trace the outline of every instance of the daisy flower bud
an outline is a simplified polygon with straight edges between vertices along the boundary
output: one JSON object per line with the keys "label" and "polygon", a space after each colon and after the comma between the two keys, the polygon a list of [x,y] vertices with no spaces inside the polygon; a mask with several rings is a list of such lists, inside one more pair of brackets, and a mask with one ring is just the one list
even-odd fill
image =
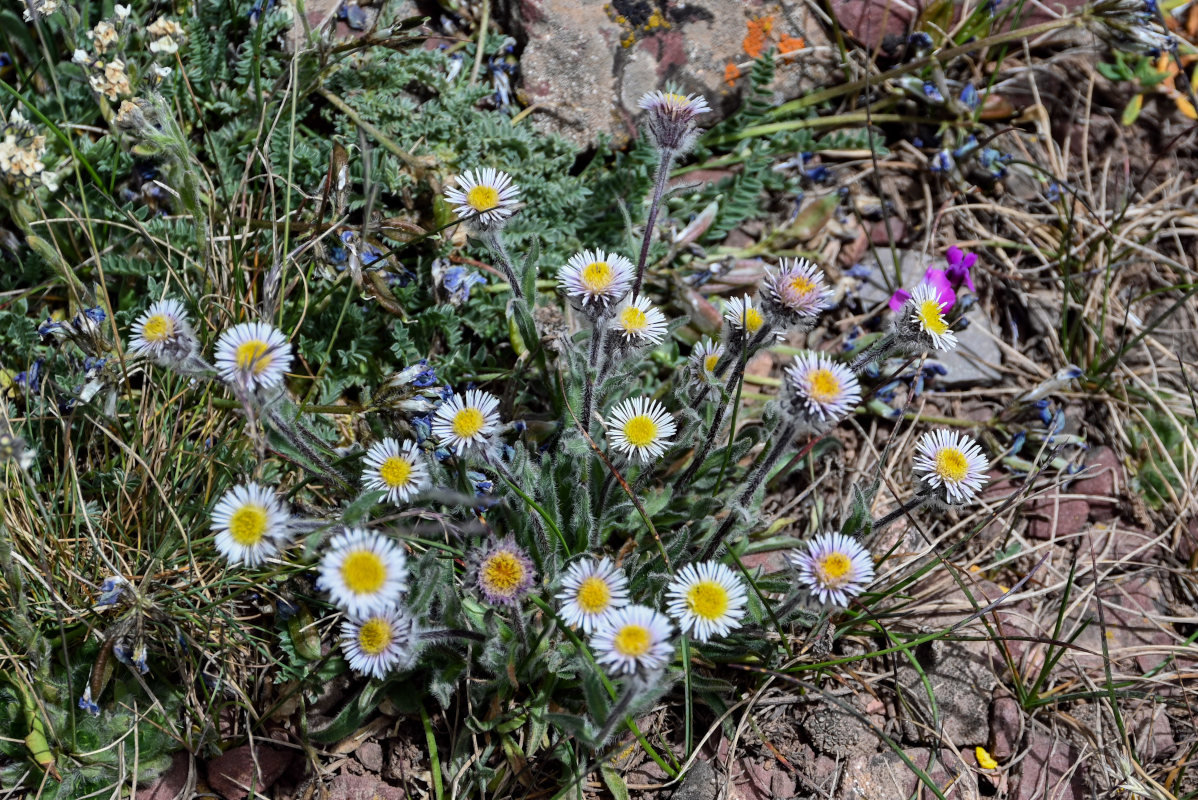
{"label": "daisy flower bud", "polygon": [[872,558],[867,550],[854,539],[839,533],[824,533],[816,537],[805,548],[791,552],[788,557],[791,562],[798,570],[800,579],[821,602],[842,607],[847,605],[849,599],[860,594],[875,578],[875,570]]}
{"label": "daisy flower bud", "polygon": [[341,647],[351,669],[360,674],[383,680],[392,671],[406,671],[414,666],[421,644],[421,628],[415,619],[405,610],[399,606],[358,618],[348,618],[341,624],[340,635]]}
{"label": "daisy flower bud", "polygon": [[974,499],[987,480],[985,472],[989,464],[979,445],[971,438],[958,432],[946,429],[927,432],[919,440],[914,461],[914,472],[942,503],[953,505],[967,503]]}
{"label": "daisy flower bud", "polygon": [[899,341],[904,344],[915,344],[924,349],[933,349],[947,352],[955,348],[957,341],[945,317],[946,304],[933,285],[926,283],[921,283],[912,290],[910,299],[901,307],[896,325],[896,331]]}
{"label": "daisy flower bud", "polygon": [[628,347],[655,346],[663,341],[668,327],[664,314],[643,295],[638,295],[622,302],[616,309],[611,329],[617,335],[617,343]]}
{"label": "daisy flower bud", "polygon": [[460,455],[473,448],[482,447],[494,432],[499,422],[498,399],[489,393],[479,390],[470,390],[463,394],[456,394],[437,410],[432,426],[432,433],[439,443]]}
{"label": "daisy flower bud", "polygon": [[230,563],[256,567],[288,543],[290,515],[272,491],[252,482],[227,491],[214,507],[211,517],[211,528],[216,533],[215,544],[217,549]]}
{"label": "daisy flower bud", "polygon": [[715,380],[715,369],[725,350],[723,346],[715,342],[710,337],[704,337],[694,347],[689,358],[691,368],[702,383]]}
{"label": "daisy flower bud", "polygon": [[509,536],[493,543],[476,554],[474,572],[477,587],[485,599],[492,604],[514,606],[533,588],[535,577],[535,570],[529,557],[516,543],[513,537]]}
{"label": "daisy flower bud", "polygon": [[767,271],[764,280],[764,290],[761,296],[761,306],[763,311],[774,318],[781,327],[792,327],[798,325],[809,327],[813,324],[816,317],[830,305],[831,294],[821,270],[813,263],[806,259],[791,260],[783,258],[777,271]]}
{"label": "daisy flower bud", "polygon": [[269,324],[258,322],[240,323],[226,331],[219,338],[216,346],[215,360],[218,373],[223,380],[241,387],[248,391],[280,385],[290,367],[292,358],[292,346],[281,332]]}
{"label": "daisy flower bud", "polygon": [[445,192],[447,200],[454,205],[454,211],[461,220],[473,219],[481,228],[497,227],[515,212],[520,190],[507,173],[489,167],[476,170],[468,170],[456,178],[457,188],[447,188]]}
{"label": "daisy flower bud", "polygon": [[682,631],[691,635],[696,641],[706,642],[716,636],[724,637],[733,629],[739,627],[745,612],[746,594],[743,582],[725,564],[710,561],[685,566],[669,584],[666,593],[668,613],[677,621]]}
{"label": "daisy flower bud", "polygon": [[627,577],[610,559],[605,557],[599,560],[587,559],[576,562],[569,567],[562,581],[562,589],[556,596],[561,604],[561,616],[567,624],[580,628],[587,634],[593,633],[608,622],[614,612],[628,603],[629,598]]}
{"label": "daisy flower bud", "polygon": [[601,250],[585,250],[572,256],[559,272],[558,279],[562,288],[579,307],[586,311],[596,312],[622,299],[631,287],[634,276],[634,267],[628,259],[613,253],[608,254]]}
{"label": "daisy flower bud", "polygon": [[674,647],[672,640],[673,626],[666,616],[651,608],[640,605],[630,605],[614,611],[609,622],[597,630],[590,640],[591,649],[595,652],[597,662],[609,668],[611,672],[618,674],[633,674],[639,671],[651,671],[660,669],[667,665],[673,657]]}
{"label": "daisy flower bud", "polygon": [[329,593],[332,602],[351,616],[359,618],[383,612],[396,606],[407,587],[406,557],[401,547],[388,537],[360,528],[351,528],[333,538],[318,566],[317,586]]}
{"label": "daisy flower bud", "polygon": [[677,153],[689,150],[697,134],[694,123],[696,117],[711,110],[702,95],[684,95],[671,91],[663,92],[659,90],[642,95],[637,105],[647,112],[645,120],[648,132],[655,145],[662,150]]}
{"label": "daisy flower bud", "polygon": [[370,447],[364,459],[367,466],[362,475],[364,489],[386,491],[386,499],[393,504],[398,505],[406,502],[430,485],[428,469],[415,441],[410,440],[400,443],[395,439],[388,437]]}
{"label": "daisy flower bud", "polygon": [[665,451],[676,431],[676,425],[672,416],[658,401],[645,397],[626,399],[612,410],[609,420],[605,422],[608,441],[613,449],[621,452],[631,460],[638,460],[643,464],[660,457]]}
{"label": "daisy flower bud", "polygon": [[136,319],[132,327],[133,336],[130,342],[130,349],[134,352],[143,355],[162,365],[179,365],[198,352],[199,344],[182,303],[171,298],[156,302]]}
{"label": "daisy flower bud", "polygon": [[784,396],[788,399],[789,409],[814,430],[821,431],[829,428],[853,410],[860,403],[861,389],[857,378],[850,368],[835,361],[825,353],[808,351],[795,356],[794,363],[785,370]]}

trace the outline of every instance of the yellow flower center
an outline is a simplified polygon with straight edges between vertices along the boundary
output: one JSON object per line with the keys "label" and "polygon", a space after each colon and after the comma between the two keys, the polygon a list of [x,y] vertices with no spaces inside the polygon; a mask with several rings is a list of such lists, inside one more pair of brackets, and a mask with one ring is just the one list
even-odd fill
{"label": "yellow flower center", "polygon": [[788,283],[788,287],[791,292],[795,294],[805,294],[809,293],[815,289],[815,284],[800,274],[792,277]]}
{"label": "yellow flower center", "polygon": [[481,569],[481,583],[489,593],[501,595],[510,595],[522,582],[525,575],[525,568],[520,558],[510,552],[502,551],[487,558]]}
{"label": "yellow flower center", "polygon": [[750,307],[745,309],[742,318],[744,328],[751,333],[755,333],[761,328],[764,323],[764,319],[760,312],[754,308]]}
{"label": "yellow flower center", "polygon": [[944,447],[937,452],[935,460],[935,473],[947,482],[958,483],[966,477],[968,470],[968,462],[964,454],[956,448]]}
{"label": "yellow flower center", "polygon": [[613,281],[614,273],[607,261],[599,261],[591,263],[581,271],[581,279],[586,288],[592,292],[597,293],[605,291]]}
{"label": "yellow flower center", "polygon": [[580,583],[577,593],[577,604],[582,611],[587,614],[597,614],[607,609],[610,604],[611,592],[607,582],[597,576],[590,576]]}
{"label": "yellow flower center", "polygon": [[243,546],[250,547],[260,542],[265,535],[268,525],[268,514],[265,508],[256,504],[246,504],[237,509],[231,516],[229,522],[229,531],[234,541]]}
{"label": "yellow flower center", "polygon": [[354,594],[373,594],[379,591],[385,583],[387,572],[386,565],[380,556],[368,550],[359,550],[351,553],[344,560],[341,567],[341,576],[347,588]]}
{"label": "yellow flower center", "polygon": [[499,205],[499,194],[497,190],[491,186],[479,185],[470,189],[467,195],[466,200],[467,204],[477,211],[484,212],[493,209]]}
{"label": "yellow flower center", "polygon": [[267,343],[260,340],[249,340],[238,346],[235,352],[235,362],[238,369],[244,371],[249,371],[256,375],[260,374],[269,367],[274,358],[270,353],[270,347]]}
{"label": "yellow flower center", "polygon": [[644,330],[648,325],[648,319],[646,313],[636,306],[629,306],[620,314],[620,325],[625,331],[634,332]]}
{"label": "yellow flower center", "polygon": [[649,446],[658,436],[658,427],[656,423],[650,416],[642,414],[630,418],[624,425],[623,431],[627,441],[635,447],[639,448]]}
{"label": "yellow flower center", "polygon": [[706,372],[710,373],[714,372],[720,358],[720,354],[718,352],[709,354],[704,358],[703,365]]}
{"label": "yellow flower center", "polygon": [[836,585],[850,572],[852,565],[850,558],[843,553],[834,552],[825,556],[817,562],[816,569],[817,576],[824,585]]}
{"label": "yellow flower center", "polygon": [[942,335],[948,331],[948,326],[944,318],[939,302],[934,299],[927,299],[921,304],[917,313],[917,319],[925,330],[936,335]]}
{"label": "yellow flower center", "polygon": [[811,399],[820,404],[827,404],[836,401],[841,395],[841,385],[839,379],[831,370],[824,368],[818,368],[811,371],[808,376],[809,392]]}
{"label": "yellow flower center", "polygon": [[666,93],[665,96],[666,101],[673,104],[684,105],[688,102],[684,95],[677,93]]}
{"label": "yellow flower center", "polygon": [[613,639],[613,648],[622,656],[637,658],[644,656],[649,650],[651,641],[650,632],[646,627],[635,624],[626,624],[618,630]]}
{"label": "yellow flower center", "polygon": [[717,582],[708,580],[695,583],[686,593],[686,604],[688,609],[697,616],[707,621],[716,620],[724,616],[729,606],[729,596],[727,590]]}
{"label": "yellow flower center", "polygon": [[173,335],[175,327],[174,322],[168,317],[160,314],[151,316],[144,324],[142,332],[142,337],[149,342],[160,342],[169,338]]}
{"label": "yellow flower center", "polygon": [[398,456],[390,456],[379,466],[379,473],[383,482],[390,488],[398,488],[406,486],[410,479],[413,469],[412,464]]}
{"label": "yellow flower center", "polygon": [[370,619],[361,625],[358,635],[358,643],[363,652],[373,656],[380,654],[389,646],[393,638],[391,626],[385,619],[376,617]]}
{"label": "yellow flower center", "polygon": [[485,422],[484,415],[478,408],[468,407],[459,411],[454,415],[451,426],[453,432],[458,438],[469,439],[477,435],[483,429]]}

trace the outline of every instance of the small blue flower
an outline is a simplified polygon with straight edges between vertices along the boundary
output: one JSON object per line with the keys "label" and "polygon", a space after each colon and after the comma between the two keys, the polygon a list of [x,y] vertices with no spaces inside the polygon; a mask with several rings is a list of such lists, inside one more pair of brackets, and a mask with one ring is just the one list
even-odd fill
{"label": "small blue flower", "polygon": [[951,171],[955,165],[953,157],[948,149],[942,149],[934,156],[929,170],[934,173],[946,173]]}
{"label": "small blue flower", "polygon": [[275,607],[277,617],[282,621],[287,621],[296,615],[299,611],[299,606],[290,602],[282,597],[276,599]]}
{"label": "small blue flower", "polygon": [[932,47],[933,43],[931,36],[927,32],[919,31],[910,35],[907,40],[908,45],[918,50],[928,49]]}
{"label": "small blue flower", "polygon": [[1026,432],[1020,431],[1014,436],[1008,451],[1008,455],[1018,455],[1024,446],[1027,438]]}
{"label": "small blue flower", "polygon": [[107,317],[105,311],[99,307],[93,307],[84,310],[84,314],[87,318],[96,323],[101,323],[105,321]]}
{"label": "small blue flower", "polygon": [[93,701],[90,686],[85,689],[83,696],[78,700],[78,707],[82,710],[93,715],[99,715],[100,711],[99,706]]}
{"label": "small blue flower", "polygon": [[944,97],[936,86],[930,82],[925,82],[922,87],[925,97],[934,102],[939,103],[944,103]]}
{"label": "small blue flower", "polygon": [[805,172],[805,177],[814,182],[820,183],[826,181],[830,176],[830,170],[825,166],[819,165],[811,169],[810,169]]}
{"label": "small blue flower", "polygon": [[972,111],[976,111],[980,105],[981,100],[979,94],[973,84],[971,83],[965,85],[960,95],[960,102]]}

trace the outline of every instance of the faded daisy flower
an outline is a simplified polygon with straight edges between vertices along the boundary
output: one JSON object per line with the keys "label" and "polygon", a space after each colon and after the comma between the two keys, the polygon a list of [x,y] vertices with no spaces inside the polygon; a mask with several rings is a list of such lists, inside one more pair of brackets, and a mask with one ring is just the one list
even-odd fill
{"label": "faded daisy flower", "polygon": [[693,142],[697,132],[694,123],[696,117],[711,110],[702,95],[686,95],[673,91],[662,91],[658,90],[643,95],[638,102],[638,106],[647,112],[645,122],[651,138],[659,149],[676,153],[687,150]]}
{"label": "faded daisy flower", "polygon": [[843,607],[847,605],[849,599],[860,594],[875,578],[875,567],[869,552],[858,541],[839,533],[825,533],[819,535],[804,548],[793,551],[789,554],[789,560],[798,570],[800,579],[821,602]]}
{"label": "faded daisy flower", "polygon": [[492,542],[485,548],[475,554],[475,583],[484,598],[492,604],[514,606],[533,588],[535,577],[535,571],[531,561],[525,551],[517,545],[513,537],[508,536],[501,540]]}
{"label": "faded daisy flower", "polygon": [[761,305],[766,314],[774,317],[781,326],[810,325],[820,313],[829,307],[831,292],[827,286],[822,270],[807,259],[783,259],[777,271],[767,271],[764,280],[764,290],[761,297]]}

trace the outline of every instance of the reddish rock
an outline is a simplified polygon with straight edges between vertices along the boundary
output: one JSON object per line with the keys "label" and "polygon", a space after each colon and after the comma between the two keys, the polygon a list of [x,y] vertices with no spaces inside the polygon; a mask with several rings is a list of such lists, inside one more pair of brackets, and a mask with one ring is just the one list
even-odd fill
{"label": "reddish rock", "polygon": [[893,0],[834,0],[832,9],[840,26],[872,52],[879,49],[892,54],[900,51],[913,20],[913,5]]}
{"label": "reddish rock", "polygon": [[1130,669],[1147,672],[1157,667],[1167,657],[1163,653],[1143,652],[1148,648],[1168,645],[1172,640],[1166,624],[1155,621],[1160,614],[1155,601],[1162,596],[1161,584],[1154,578],[1137,578],[1120,581],[1115,580],[1102,584],[1096,591],[1102,602],[1103,625],[1099,621],[1098,611],[1092,597],[1079,616],[1068,619],[1065,630],[1067,634],[1085,620],[1091,621],[1074,642],[1078,649],[1071,649],[1062,660],[1063,664],[1096,675],[1104,669],[1103,650],[1104,642],[1114,670]]}
{"label": "reddish rock", "polygon": [[889,217],[884,220],[880,220],[870,225],[869,236],[870,242],[877,246],[888,246],[893,236],[893,242],[897,244],[902,242],[906,232],[906,224],[901,220],[894,217]]}
{"label": "reddish rock", "polygon": [[334,777],[328,787],[327,800],[404,800],[405,794],[402,789],[392,786],[373,776],[355,776],[342,774]]}
{"label": "reddish rock", "polygon": [[376,774],[381,771],[383,763],[383,756],[381,746],[377,742],[369,741],[362,744],[354,754],[359,763],[368,771]]}
{"label": "reddish rock", "polygon": [[170,767],[146,787],[138,789],[136,793],[136,800],[177,800],[187,785],[190,766],[190,755],[186,752],[180,752],[173,755]]}
{"label": "reddish rock", "polygon": [[1090,452],[1082,476],[1073,482],[1069,490],[1071,494],[1084,495],[1089,503],[1091,517],[1097,520],[1113,519],[1117,512],[1117,500],[1126,485],[1125,474],[1117,456],[1111,448],[1099,447]]}
{"label": "reddish rock", "polygon": [[1037,731],[1032,736],[1028,751],[1016,765],[1009,800],[1083,800],[1094,795],[1089,794],[1082,779],[1080,754],[1076,747],[1043,731]]}
{"label": "reddish rock", "polygon": [[752,759],[743,759],[732,768],[733,782],[733,797],[738,797],[742,800],[771,800],[778,797],[790,798],[795,796],[797,787],[795,778],[775,760],[763,761]]}
{"label": "reddish rock", "polygon": [[1001,762],[1011,758],[1017,750],[1022,735],[1023,721],[1023,712],[1015,698],[1001,689],[995,696],[990,709],[990,737],[988,749],[992,757]]}
{"label": "reddish rock", "polygon": [[1170,756],[1176,750],[1176,743],[1164,703],[1141,705],[1126,714],[1125,721],[1137,755],[1145,761],[1153,761]]}
{"label": "reddish rock", "polygon": [[742,557],[741,562],[748,571],[760,567],[762,575],[768,575],[780,572],[784,572],[791,569],[787,556],[788,550],[774,550],[770,551],[749,554]]}
{"label": "reddish rock", "polygon": [[[905,800],[924,784],[896,752],[887,751],[870,756],[855,756],[844,762],[843,773],[837,792],[831,796],[847,798],[867,798],[871,800]],[[950,800],[979,800],[976,775],[968,765],[946,748],[941,749],[933,761],[932,751],[924,748],[908,748],[904,754],[923,770]],[[923,796],[932,796],[924,787]]]}
{"label": "reddish rock", "polygon": [[1144,531],[1121,526],[1115,520],[1109,523],[1097,522],[1084,534],[1081,556],[1088,560],[1092,551],[1100,569],[1106,569],[1113,563],[1123,564],[1132,569],[1147,564],[1154,565],[1158,563],[1162,555],[1159,536]]}
{"label": "reddish rock", "polygon": [[1028,521],[1026,536],[1033,539],[1044,540],[1061,539],[1079,533],[1085,528],[1089,514],[1089,504],[1085,499],[1063,496],[1055,489],[1048,493],[1030,500],[1022,506],[1021,513]]}
{"label": "reddish rock", "polygon": [[231,749],[207,763],[207,774],[209,785],[227,800],[242,800],[248,796],[251,786],[257,795],[263,794],[283,775],[293,759],[293,751],[263,744],[247,745]]}

